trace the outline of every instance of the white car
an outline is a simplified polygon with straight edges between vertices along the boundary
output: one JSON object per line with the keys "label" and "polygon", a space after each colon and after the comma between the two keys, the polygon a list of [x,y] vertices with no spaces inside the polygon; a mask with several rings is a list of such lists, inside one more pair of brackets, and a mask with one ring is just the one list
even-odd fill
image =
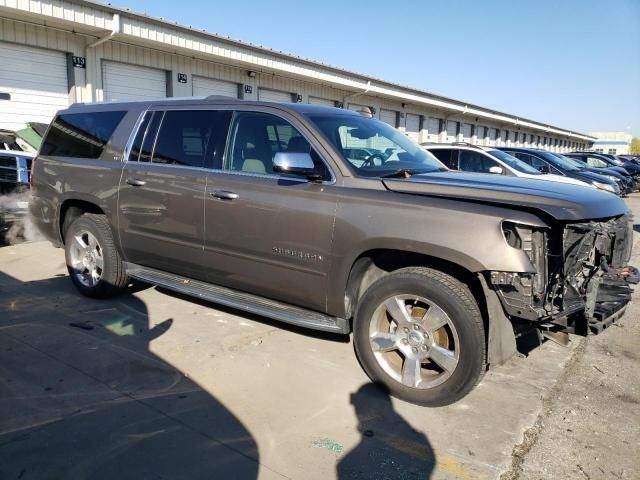
{"label": "white car", "polygon": [[579,180],[563,176],[543,173],[517,158],[495,148],[463,144],[421,144],[423,148],[436,157],[449,169],[470,172],[513,176],[533,179],[544,180],[596,188],[592,185]]}

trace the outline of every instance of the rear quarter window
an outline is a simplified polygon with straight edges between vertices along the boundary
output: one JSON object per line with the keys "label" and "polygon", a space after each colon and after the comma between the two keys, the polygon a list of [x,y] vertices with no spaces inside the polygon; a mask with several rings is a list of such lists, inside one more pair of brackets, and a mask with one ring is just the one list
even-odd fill
{"label": "rear quarter window", "polygon": [[71,113],[58,115],[54,120],[43,142],[41,150],[41,155],[96,159],[101,156],[106,145],[127,111],[109,111],[105,112]]}

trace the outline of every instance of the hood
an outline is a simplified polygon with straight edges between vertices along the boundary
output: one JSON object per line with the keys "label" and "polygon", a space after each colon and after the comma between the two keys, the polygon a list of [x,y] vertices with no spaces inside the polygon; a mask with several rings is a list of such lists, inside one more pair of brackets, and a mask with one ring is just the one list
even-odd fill
{"label": "hood", "polygon": [[540,180],[552,181],[556,182],[576,185],[583,186],[588,186],[594,188],[590,184],[586,184],[586,183],[578,179],[573,178],[554,174],[545,174],[533,179]]}
{"label": "hood", "polygon": [[518,208],[538,210],[547,214],[560,221],[572,221],[607,218],[625,214],[628,210],[622,200],[613,194],[584,186],[495,175],[466,173],[449,171],[415,175],[408,179],[382,179],[384,185],[390,190],[396,192],[438,197],[481,203],[501,204],[508,208]]}
{"label": "hood", "polygon": [[602,183],[612,184],[617,183],[606,175],[608,175],[604,172],[595,172],[588,170],[580,170],[578,171],[572,171],[571,174],[576,178],[583,179],[585,182],[594,181]]}
{"label": "hood", "polygon": [[618,172],[618,171],[608,168],[588,168],[587,171],[598,175],[607,175],[615,177],[620,180],[624,180],[625,176]]}

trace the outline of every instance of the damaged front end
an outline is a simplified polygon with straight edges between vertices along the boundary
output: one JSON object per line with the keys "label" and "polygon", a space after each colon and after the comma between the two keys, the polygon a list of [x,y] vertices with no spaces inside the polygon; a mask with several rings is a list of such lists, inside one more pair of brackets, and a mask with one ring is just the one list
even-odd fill
{"label": "damaged front end", "polygon": [[631,285],[639,282],[638,270],[626,264],[630,260],[633,235],[631,216],[626,214],[621,216],[605,220],[561,224],[551,229],[539,228],[508,222],[503,222],[503,233],[508,244],[525,252],[536,271],[527,273],[501,272],[490,272],[490,281],[497,293],[507,314],[515,324],[533,324],[543,330],[581,334],[597,334],[622,316],[631,298]]}

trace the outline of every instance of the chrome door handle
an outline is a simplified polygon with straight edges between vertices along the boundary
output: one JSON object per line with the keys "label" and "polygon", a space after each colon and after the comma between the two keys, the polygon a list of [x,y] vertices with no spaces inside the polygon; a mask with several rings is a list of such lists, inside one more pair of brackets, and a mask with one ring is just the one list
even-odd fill
{"label": "chrome door handle", "polygon": [[229,200],[234,200],[238,198],[238,194],[237,194],[233,192],[221,190],[217,190],[211,193],[212,196],[220,199]]}
{"label": "chrome door handle", "polygon": [[126,180],[126,183],[132,186],[138,187],[140,186],[144,186],[146,183],[147,182],[142,180],[136,179],[131,179],[131,178]]}

